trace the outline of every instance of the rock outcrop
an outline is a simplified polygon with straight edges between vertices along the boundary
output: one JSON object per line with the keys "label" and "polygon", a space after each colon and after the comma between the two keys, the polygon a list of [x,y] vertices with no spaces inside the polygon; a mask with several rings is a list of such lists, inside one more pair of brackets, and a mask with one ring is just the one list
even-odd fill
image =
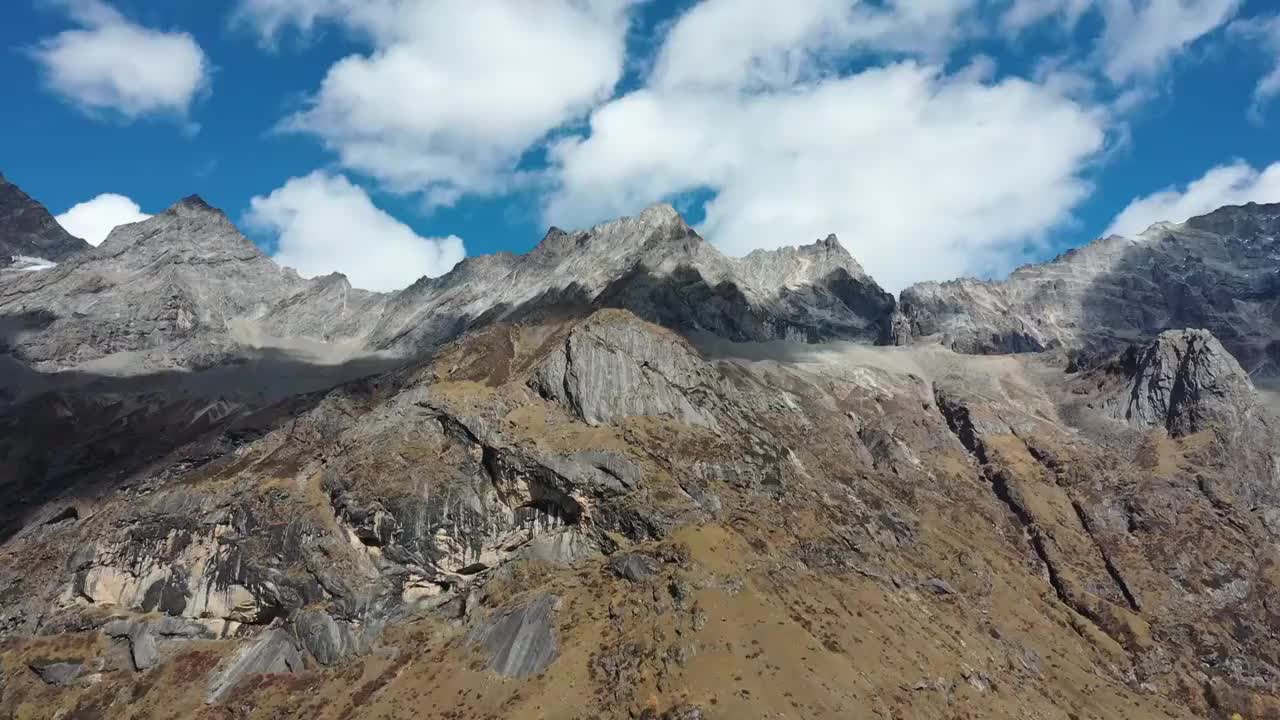
{"label": "rock outcrop", "polygon": [[247,678],[259,675],[295,672],[303,669],[303,659],[286,632],[277,627],[262,632],[235,655],[229,658],[213,675],[209,683],[205,697],[205,703],[212,704],[220,702],[240,683]]}
{"label": "rock outcrop", "polygon": [[1203,330],[1164,331],[1155,341],[1144,348],[1133,347],[1124,355],[1123,367],[1133,380],[1126,396],[1115,399],[1109,406],[1115,416],[1139,427],[1161,427],[1176,437],[1207,430],[1216,430],[1230,434],[1238,433],[1258,411],[1255,389],[1247,374],[1211,333]]}
{"label": "rock outcrop", "polygon": [[46,208],[0,174],[0,270],[11,266],[16,269],[37,269],[58,262],[90,248],[88,243],[71,235],[61,227]]}
{"label": "rock outcrop", "polygon": [[588,424],[612,423],[631,415],[667,416],[678,422],[693,426],[714,426],[714,417],[702,403],[711,401],[715,377],[705,371],[696,353],[682,337],[644,324],[628,313],[599,314],[571,331],[562,348],[552,353],[535,375],[533,386],[545,397],[556,400]]}

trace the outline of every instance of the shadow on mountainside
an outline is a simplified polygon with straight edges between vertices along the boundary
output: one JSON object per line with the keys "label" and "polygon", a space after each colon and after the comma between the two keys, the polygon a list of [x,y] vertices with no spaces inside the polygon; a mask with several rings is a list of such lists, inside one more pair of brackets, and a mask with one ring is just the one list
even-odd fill
{"label": "shadow on mountainside", "polygon": [[[1167,329],[1206,329],[1213,333],[1252,376],[1263,378],[1280,376],[1280,271],[1270,255],[1276,250],[1253,243],[1224,242],[1211,236],[1174,240],[1167,238],[1130,247],[1110,271],[1097,275],[1083,296],[1084,347],[1077,351],[1075,366],[1088,368],[1131,343],[1147,341]],[[1187,223],[1195,228],[1197,222],[1207,223],[1206,218],[1197,218]],[[1241,268],[1271,268],[1263,271],[1248,271]]]}
{"label": "shadow on mountainside", "polygon": [[144,473],[176,479],[182,473],[214,461],[315,406],[333,388],[342,385],[373,398],[392,379],[371,379],[405,365],[402,359],[366,358],[335,365],[316,365],[277,350],[252,351],[226,365],[203,371],[168,371],[122,377],[75,371],[42,374],[9,355],[0,356],[0,494],[8,500],[0,511],[0,543],[39,518],[34,514],[59,509],[46,507],[54,501],[88,499],[121,490]]}
{"label": "shadow on mountainside", "polygon": [[[342,385],[372,397],[379,382],[389,390],[397,368],[428,362],[435,351],[469,332],[497,323],[560,323],[583,319],[601,308],[627,309],[646,320],[683,334],[709,336],[735,342],[817,341],[831,339],[876,340],[893,304],[890,295],[850,285],[850,278],[832,277],[820,285],[788,290],[770,307],[754,306],[734,283],[711,284],[693,268],[682,268],[669,275],[657,275],[640,268],[614,281],[594,298],[578,283],[546,292],[517,306],[498,306],[475,318],[442,313],[427,320],[416,332],[417,353],[410,358],[365,357],[338,364],[321,364],[280,349],[246,350],[211,368],[122,375],[82,370],[39,372],[14,353],[19,334],[42,331],[56,319],[46,313],[0,316],[0,494],[12,499],[0,513],[0,543],[36,519],[33,515],[53,502],[98,496],[177,468],[173,477],[225,455],[316,405],[329,389]],[[854,306],[865,299],[870,309],[865,319]]]}
{"label": "shadow on mountainside", "polygon": [[[728,281],[712,284],[696,269],[682,265],[669,274],[658,275],[641,266],[619,277],[594,296],[578,282],[542,293],[518,305],[498,304],[473,319],[440,314],[416,329],[415,347],[430,349],[470,331],[498,322],[541,323],[583,319],[599,309],[625,309],[645,320],[682,334],[709,334],[735,342],[762,342],[788,340],[810,343],[839,339],[876,343],[887,337],[888,321],[895,304],[891,294],[863,285],[840,270],[818,284],[785,289],[766,306],[753,304],[737,285]],[[388,343],[389,347],[401,340],[399,336]]]}

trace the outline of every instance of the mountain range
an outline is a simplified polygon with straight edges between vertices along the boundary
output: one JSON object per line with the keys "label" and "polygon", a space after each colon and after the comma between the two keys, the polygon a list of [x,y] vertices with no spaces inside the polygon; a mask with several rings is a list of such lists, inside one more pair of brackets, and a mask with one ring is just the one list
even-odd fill
{"label": "mountain range", "polygon": [[552,229],[529,254],[470,257],[446,274],[389,294],[357,290],[340,274],[308,279],[275,264],[220,212],[194,195],[92,247],[65,233],[43,206],[0,177],[0,489],[11,501],[0,513],[0,717],[373,717],[720,718],[763,717],[1280,718],[1280,544],[1280,453],[1271,383],[1280,375],[1280,204],[1230,207],[1131,237],[1107,237],[999,281],[958,280],[885,293],[834,236],[808,245],[727,258],[664,205],[583,231]]}

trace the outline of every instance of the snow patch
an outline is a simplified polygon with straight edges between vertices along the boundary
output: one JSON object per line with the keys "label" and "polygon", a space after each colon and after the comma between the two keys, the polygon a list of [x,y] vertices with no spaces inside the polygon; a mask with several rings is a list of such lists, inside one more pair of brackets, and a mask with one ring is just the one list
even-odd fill
{"label": "snow patch", "polygon": [[12,257],[12,264],[9,269],[20,272],[31,272],[51,269],[57,266],[57,263],[43,258],[27,256],[17,255]]}

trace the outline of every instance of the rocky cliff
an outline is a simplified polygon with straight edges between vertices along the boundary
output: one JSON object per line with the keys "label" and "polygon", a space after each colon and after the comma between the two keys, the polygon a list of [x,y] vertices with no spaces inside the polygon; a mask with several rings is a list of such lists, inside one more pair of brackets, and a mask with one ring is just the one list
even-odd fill
{"label": "rocky cliff", "polygon": [[[1072,299],[1145,239],[1107,241],[998,285],[945,285],[924,314],[921,288],[905,293],[895,327],[901,340],[936,323],[951,342],[883,346],[895,306],[835,240],[731,260],[705,244],[666,206],[578,233],[553,230],[531,254],[469,258],[448,274],[386,296],[355,290],[341,275],[302,280],[266,259],[218,212],[193,197],[48,270],[0,276],[6,347],[0,408],[0,646],[0,717],[45,718],[740,718],[745,717],[1280,718],[1279,574],[1280,478],[1274,415],[1231,345],[1204,329],[1085,324]],[[1267,234],[1265,215],[1248,208],[1166,231],[1180,241]],[[1062,353],[1031,350],[1100,338],[1089,361],[1064,372]],[[1037,302],[1044,316],[992,319]],[[1028,336],[1002,347],[1002,331]]]}
{"label": "rocky cliff", "polygon": [[46,208],[0,174],[0,269],[12,266],[24,268],[41,267],[61,260],[89,248],[88,243],[71,235],[60,226]]}

